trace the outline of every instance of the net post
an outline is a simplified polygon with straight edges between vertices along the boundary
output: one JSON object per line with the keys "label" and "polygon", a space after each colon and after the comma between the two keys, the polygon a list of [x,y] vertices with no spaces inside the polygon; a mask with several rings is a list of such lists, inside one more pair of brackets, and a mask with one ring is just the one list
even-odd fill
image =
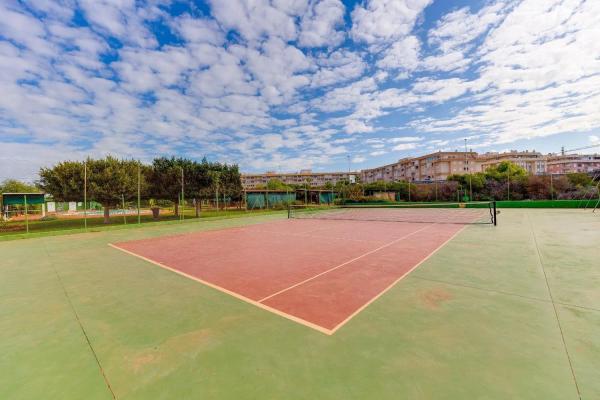
{"label": "net post", "polygon": [[291,204],[288,204],[288,211],[287,209],[288,213],[288,219],[292,218],[291,217]]}
{"label": "net post", "polygon": [[497,226],[497,204],[495,200],[492,202],[493,212],[493,222],[494,226]]}

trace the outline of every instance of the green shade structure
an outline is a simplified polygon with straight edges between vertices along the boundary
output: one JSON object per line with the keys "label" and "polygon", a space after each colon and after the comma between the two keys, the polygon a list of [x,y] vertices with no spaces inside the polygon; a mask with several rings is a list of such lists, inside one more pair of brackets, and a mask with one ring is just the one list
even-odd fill
{"label": "green shade structure", "polygon": [[35,205],[44,204],[45,193],[2,193],[2,206],[13,205],[23,205],[26,203],[29,205]]}

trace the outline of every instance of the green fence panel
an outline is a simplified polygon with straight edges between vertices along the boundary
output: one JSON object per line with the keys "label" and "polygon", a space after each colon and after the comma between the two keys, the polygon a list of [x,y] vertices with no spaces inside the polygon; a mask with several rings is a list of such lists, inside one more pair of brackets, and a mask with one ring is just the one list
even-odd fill
{"label": "green fence panel", "polygon": [[295,200],[295,193],[268,193],[268,199],[269,207],[280,206],[284,206],[288,204],[293,203]]}
{"label": "green fence panel", "polygon": [[319,194],[320,204],[332,204],[336,198],[335,193],[327,192],[322,192],[320,193]]}
{"label": "green fence panel", "polygon": [[598,201],[598,199],[593,199],[591,200],[531,200],[509,201],[497,201],[497,207],[502,208],[582,208],[588,205],[588,207]]}
{"label": "green fence panel", "polygon": [[245,196],[247,196],[247,208],[250,209],[256,209],[265,208],[266,203],[264,193],[249,193]]}

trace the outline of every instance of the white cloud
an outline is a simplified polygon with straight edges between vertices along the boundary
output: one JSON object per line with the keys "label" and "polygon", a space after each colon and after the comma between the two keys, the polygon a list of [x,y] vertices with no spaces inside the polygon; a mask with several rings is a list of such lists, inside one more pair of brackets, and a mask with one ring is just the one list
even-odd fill
{"label": "white cloud", "polygon": [[332,53],[321,56],[316,61],[320,68],[312,77],[312,86],[326,86],[339,83],[358,78],[363,75],[367,65],[358,53],[343,50],[339,50]]}
{"label": "white cloud", "polygon": [[414,149],[418,146],[417,145],[416,143],[402,143],[393,147],[393,150],[396,151],[402,151]]}
{"label": "white cloud", "polygon": [[339,45],[344,39],[345,35],[344,30],[337,30],[343,23],[345,8],[343,4],[340,0],[324,0],[312,3],[308,11],[303,17],[300,25],[301,31],[299,37],[299,44],[304,47],[312,47],[335,46]]}
{"label": "white cloud", "polygon": [[[479,77],[470,82],[453,82],[452,97],[470,90],[475,94],[474,102],[457,113],[454,117],[416,121],[413,126],[423,130],[435,132],[468,131],[490,135],[494,143],[507,143],[523,138],[530,138],[568,132],[584,132],[600,127],[600,116],[597,105],[600,101],[600,42],[591,38],[600,37],[600,3],[593,1],[577,2],[577,6],[558,1],[548,2],[525,0],[518,4],[486,38],[477,52],[479,59]],[[437,93],[443,98],[443,93]]]}
{"label": "white cloud", "polygon": [[297,39],[298,33],[294,20],[294,16],[301,14],[307,5],[305,1],[297,3],[281,1],[276,2],[272,6],[268,0],[258,0],[251,2],[247,2],[243,0],[209,0],[212,13],[219,23],[226,29],[238,31],[245,39],[253,42],[263,40],[269,37],[278,37],[284,40],[288,41]]}
{"label": "white cloud", "polygon": [[374,131],[373,127],[368,125],[363,121],[353,119],[349,119],[346,123],[345,125],[345,129],[347,133],[351,134],[358,133],[366,133]]}
{"label": "white cloud", "polygon": [[400,69],[409,72],[415,70],[419,64],[419,58],[420,44],[418,40],[415,36],[409,36],[395,42],[390,48],[386,50],[383,57],[377,63],[378,67],[386,69]]}
{"label": "white cloud", "polygon": [[144,47],[155,47],[157,43],[155,36],[148,30],[144,23],[145,19],[149,20],[158,16],[156,10],[149,5],[145,8],[131,1],[119,2],[108,0],[81,0],[79,3],[84,12],[86,19],[91,23],[93,28],[118,38],[126,43],[130,43]]}
{"label": "white cloud", "polygon": [[407,136],[405,137],[397,137],[389,139],[390,142],[393,143],[414,142],[422,141],[425,138],[421,137],[413,136]]}
{"label": "white cloud", "polygon": [[[158,6],[159,2],[71,1],[34,0],[26,2],[0,2],[0,135],[3,147],[0,170],[19,171],[8,164],[29,146],[39,163],[51,162],[62,154],[115,154],[149,159],[155,152],[212,158],[242,163],[243,168],[322,166],[353,152],[366,160],[378,152],[438,148],[452,144],[451,132],[473,137],[473,147],[569,132],[585,132],[591,143],[598,139],[600,91],[600,2],[588,0],[490,1],[480,9],[451,9],[441,20],[419,25],[429,0],[364,0],[344,15],[344,5],[338,0],[298,0],[212,1],[209,12],[199,16],[187,11],[174,17]],[[89,25],[73,22],[77,3]],[[155,35],[156,24],[171,31],[169,35]],[[399,136],[397,132],[412,132],[411,136],[375,137],[371,136]],[[436,132],[434,140],[425,132]]]}
{"label": "white cloud", "polygon": [[364,6],[358,4],[352,12],[352,24],[351,35],[354,40],[371,44],[387,43],[408,35],[413,28],[419,15],[432,0],[368,0]]}
{"label": "white cloud", "polygon": [[214,20],[193,18],[188,15],[184,15],[173,20],[171,24],[171,27],[181,34],[181,35],[186,41],[194,43],[208,43],[216,45],[220,45],[224,43],[225,39],[223,32],[220,29],[218,25]]}
{"label": "white cloud", "polygon": [[428,40],[431,45],[436,46],[445,54],[459,49],[463,49],[467,46],[471,45],[474,40],[499,23],[511,8],[509,1],[496,1],[484,7],[476,13],[471,13],[468,6],[446,14],[436,25],[436,27],[428,32]]}

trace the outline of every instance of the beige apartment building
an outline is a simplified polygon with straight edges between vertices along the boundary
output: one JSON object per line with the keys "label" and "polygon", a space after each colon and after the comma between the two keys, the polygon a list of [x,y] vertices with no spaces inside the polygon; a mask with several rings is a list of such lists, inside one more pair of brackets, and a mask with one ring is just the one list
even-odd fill
{"label": "beige apartment building", "polygon": [[350,173],[342,172],[313,172],[309,170],[303,170],[298,173],[282,173],[269,172],[262,174],[242,174],[242,183],[245,189],[253,189],[260,185],[264,187],[270,179],[278,179],[287,184],[309,184],[313,186],[322,186],[330,181],[333,185],[341,180],[349,180],[349,175],[358,176],[363,183],[404,181],[416,182],[445,181],[449,175],[482,172],[497,165],[503,161],[510,161],[524,168],[529,174],[542,175],[547,173],[558,174],[563,174],[575,172],[588,172],[600,170],[600,155],[544,155],[535,151],[513,151],[508,152],[479,154],[472,151],[436,152],[413,158],[405,158],[393,163],[378,167]]}
{"label": "beige apartment building", "polygon": [[505,152],[501,153],[491,152],[479,155],[477,159],[479,167],[478,172],[483,172],[488,169],[496,166],[503,161],[510,161],[523,168],[530,174],[535,175],[545,174],[547,166],[547,156],[535,151],[520,151],[512,150],[509,152]]}
{"label": "beige apartment building", "polygon": [[559,174],[576,173],[580,172],[587,173],[600,170],[600,154],[586,155],[579,155],[575,154],[573,155],[551,155],[547,157],[547,172],[553,174]]}
{"label": "beige apartment building", "polygon": [[477,157],[477,153],[470,151],[466,152],[462,151],[446,152],[441,151],[429,154],[414,158],[408,158],[402,159],[395,163],[375,168],[363,170],[361,174],[362,183],[370,183],[378,181],[400,181],[421,182],[445,180],[448,175],[457,174],[461,174],[479,171]]}
{"label": "beige apartment building", "polygon": [[262,174],[242,174],[241,178],[242,182],[242,186],[246,189],[255,189],[260,186],[265,186],[270,180],[275,179],[279,180],[286,184],[294,184],[299,185],[308,184],[313,187],[320,186],[330,183],[334,185],[338,182],[344,180],[349,180],[350,176],[355,177],[360,176],[360,172],[314,172],[310,170],[302,170],[297,173],[278,173],[274,171],[269,171]]}

